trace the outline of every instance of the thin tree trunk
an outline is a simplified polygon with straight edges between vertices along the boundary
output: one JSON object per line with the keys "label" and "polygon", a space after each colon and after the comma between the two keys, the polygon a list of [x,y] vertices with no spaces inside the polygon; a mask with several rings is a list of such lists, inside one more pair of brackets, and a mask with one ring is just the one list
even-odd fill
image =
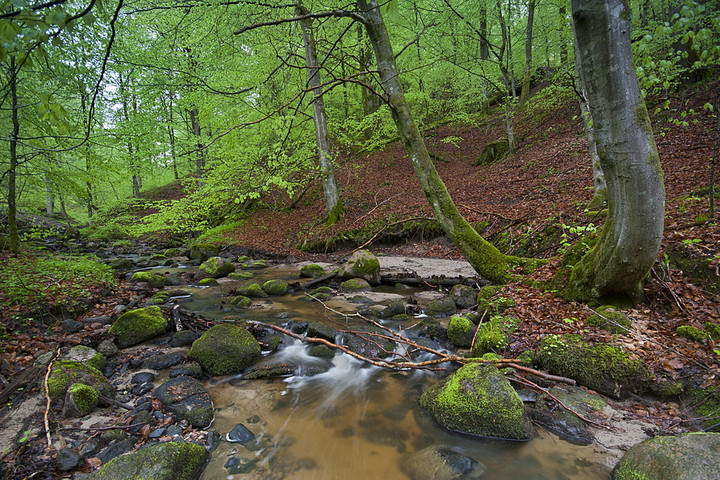
{"label": "thin tree trunk", "polygon": [[[336,180],[334,174],[327,135],[327,123],[321,83],[320,68],[317,56],[315,41],[312,28],[312,19],[307,19],[300,22],[303,37],[308,75],[308,83],[314,94],[313,107],[313,115],[320,168],[326,203],[326,209],[329,214],[333,212],[339,204],[339,195]],[[296,8],[297,15],[308,14],[307,10],[299,2]]]}
{"label": "thin tree trunk", "polygon": [[479,236],[460,214],[438,174],[432,162],[410,110],[401,85],[389,36],[381,16],[377,0],[357,0],[358,9],[363,17],[365,26],[374,50],[381,79],[393,119],[410,158],[425,195],[438,221],[447,235],[478,273],[489,280],[498,283],[503,283],[509,279],[505,257],[492,245]]}
{"label": "thin tree trunk", "polygon": [[199,111],[196,106],[189,110],[192,132],[197,141],[196,146],[196,176],[199,180],[203,178],[205,169],[205,159],[204,150],[201,141],[201,129],[198,118]]}
{"label": "thin tree trunk", "polygon": [[50,215],[54,215],[54,196],[50,179],[46,173],[45,177],[46,195],[46,214]]}
{"label": "thin tree trunk", "polygon": [[18,70],[15,57],[11,55],[10,59],[9,86],[11,96],[12,108],[11,114],[13,127],[10,136],[10,162],[8,174],[8,219],[9,241],[9,250],[13,253],[18,253],[19,249],[19,235],[17,223],[16,190],[16,178],[18,162],[17,153],[17,141],[20,129],[18,110],[17,85],[17,76]]}
{"label": "thin tree trunk", "polygon": [[583,300],[620,295],[638,301],[642,293],[642,285],[656,259],[663,233],[665,197],[662,172],[648,114],[639,89],[631,55],[630,34],[630,13],[624,0],[572,0],[573,27],[589,104],[592,113],[598,154],[607,183],[609,212],[596,246],[573,267],[570,279],[570,296]]}
{"label": "thin tree trunk", "polygon": [[522,87],[520,99],[520,108],[524,107],[529,98],[530,82],[530,75],[532,67],[532,47],[533,27],[535,7],[535,0],[529,0],[525,48],[525,64]]}
{"label": "thin tree trunk", "polygon": [[565,22],[567,15],[567,9],[564,4],[559,7],[560,29],[559,33],[560,43],[560,65],[566,65],[568,61],[569,54],[568,50],[567,39],[565,35]]}
{"label": "thin tree trunk", "polygon": [[[508,68],[504,62],[505,53],[506,49],[508,53],[508,65],[511,65],[511,56],[508,48],[509,44],[508,33],[501,7],[500,0],[496,0],[497,11],[499,19],[502,41],[500,50],[498,54],[498,59],[499,65],[504,81],[504,86],[506,90],[505,95],[505,109],[506,131],[508,143],[508,153],[513,153],[515,148],[514,139],[513,116],[512,112],[511,101],[514,96],[514,85],[511,72],[508,71]],[[512,95],[507,90],[512,90]]]}

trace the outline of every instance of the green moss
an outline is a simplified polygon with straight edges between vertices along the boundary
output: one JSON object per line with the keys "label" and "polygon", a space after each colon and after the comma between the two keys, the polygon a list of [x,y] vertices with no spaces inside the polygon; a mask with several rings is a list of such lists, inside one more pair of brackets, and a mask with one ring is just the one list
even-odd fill
{"label": "green moss", "polygon": [[354,292],[366,290],[370,290],[371,288],[370,284],[365,280],[358,278],[354,278],[345,281],[340,284],[340,289],[345,292]]}
{"label": "green moss", "polygon": [[235,271],[228,274],[227,278],[239,280],[251,278],[254,276],[252,273],[243,271]]}
{"label": "green moss", "polygon": [[54,363],[53,368],[47,380],[47,386],[48,394],[52,400],[64,397],[69,387],[74,384],[84,384],[95,389],[101,394],[108,397],[114,397],[114,390],[102,373],[98,370],[90,366],[80,362],[69,360],[62,360]]}
{"label": "green moss", "polygon": [[136,309],[125,313],[118,318],[109,329],[109,332],[115,334],[118,345],[123,348],[136,344],[164,333],[168,326],[168,324],[159,306],[151,306],[151,307]]}
{"label": "green moss", "polygon": [[709,428],[714,427],[714,431],[718,431],[717,423],[720,416],[720,386],[713,386],[706,388],[687,388],[685,393],[687,397],[685,403],[693,405],[691,412],[700,425],[704,428]]}
{"label": "green moss", "polygon": [[689,340],[701,343],[707,343],[710,338],[709,334],[695,327],[691,326],[684,325],[676,328],[676,331],[678,335]]}
{"label": "green moss", "polygon": [[720,325],[710,322],[708,322],[704,324],[705,331],[709,334],[712,339],[716,341],[720,341]]}
{"label": "green moss", "polygon": [[287,294],[289,289],[289,285],[286,281],[278,279],[272,279],[274,280],[269,280],[262,285],[262,289],[269,295],[277,296],[281,296]]}
{"label": "green moss", "polygon": [[527,440],[531,436],[529,423],[525,415],[523,403],[507,380],[495,366],[488,364],[473,363],[464,366],[442,382],[428,389],[420,398],[420,405],[429,411],[442,426],[451,430],[477,435],[503,438]]}
{"label": "green moss", "polygon": [[78,416],[83,416],[87,415],[93,411],[97,405],[99,400],[98,393],[91,387],[87,385],[79,383],[74,383],[68,388],[68,392],[73,395]]}
{"label": "green moss", "polygon": [[197,282],[197,286],[204,287],[209,287],[218,286],[219,282],[214,278],[203,278]]}
{"label": "green moss", "polygon": [[268,267],[268,263],[264,260],[257,260],[247,263],[245,263],[241,266],[245,269],[252,270],[258,270],[263,269]]}
{"label": "green moss", "polygon": [[142,271],[140,272],[136,272],[132,275],[131,280],[133,282],[144,282],[155,288],[159,288],[164,287],[167,283],[166,279],[161,275],[148,271]]}
{"label": "green moss", "polygon": [[300,276],[306,278],[319,278],[327,274],[321,265],[315,264],[310,264],[308,265],[304,265],[300,270]]}
{"label": "green moss", "polygon": [[100,469],[87,476],[87,480],[159,480],[163,479],[184,480],[194,480],[199,477],[207,461],[209,455],[204,446],[189,442],[166,442],[147,446],[135,452],[117,457],[111,460]]}
{"label": "green moss", "polygon": [[447,332],[448,339],[455,345],[459,347],[467,347],[471,344],[475,326],[471,321],[464,317],[458,316],[452,316],[450,320]]}
{"label": "green moss", "polygon": [[261,348],[256,339],[245,329],[234,325],[225,323],[214,326],[207,331],[197,340],[193,344],[188,354],[188,358],[195,360],[208,372],[212,375],[225,375],[239,373],[261,357]]}
{"label": "green moss", "polygon": [[498,352],[504,350],[509,343],[511,335],[515,333],[521,321],[520,319],[513,317],[496,315],[482,325],[471,354],[474,357],[479,357],[488,352]]}
{"label": "green moss", "polygon": [[245,296],[239,295],[235,297],[230,301],[230,304],[240,308],[247,308],[252,304],[252,300]]}
{"label": "green moss", "polygon": [[588,324],[605,330],[611,333],[621,334],[625,334],[629,332],[631,327],[631,321],[628,316],[621,312],[617,311],[610,306],[602,306],[596,309],[596,313],[589,317],[587,321]]}
{"label": "green moss", "polygon": [[651,376],[640,360],[631,360],[628,354],[613,346],[605,344],[599,344],[592,346],[586,343],[577,335],[549,335],[544,338],[536,354],[536,360],[541,367],[547,369],[556,374],[576,379],[579,383],[614,398],[625,398],[630,392],[641,393],[647,386]]}
{"label": "green moss", "polygon": [[340,201],[328,214],[326,221],[325,220],[326,225],[331,226],[338,222],[341,219],[344,212],[344,207],[345,205],[343,201]]}
{"label": "green moss", "polygon": [[242,286],[237,290],[240,295],[252,298],[267,298],[268,295],[262,288],[259,284],[255,282],[251,282]]}

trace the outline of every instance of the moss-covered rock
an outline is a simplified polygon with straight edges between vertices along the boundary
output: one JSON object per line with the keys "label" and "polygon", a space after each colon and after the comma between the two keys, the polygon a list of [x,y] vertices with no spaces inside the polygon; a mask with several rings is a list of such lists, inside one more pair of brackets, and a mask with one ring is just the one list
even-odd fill
{"label": "moss-covered rock", "polygon": [[384,318],[389,318],[394,317],[397,315],[405,314],[405,302],[401,300],[393,301],[382,310],[381,315]]}
{"label": "moss-covered rock", "polygon": [[508,151],[509,145],[507,138],[502,138],[489,143],[484,148],[479,158],[474,162],[473,166],[482,166],[491,164],[503,158]]}
{"label": "moss-covered rock", "polygon": [[709,334],[712,339],[716,341],[720,341],[720,325],[710,322],[706,322],[704,325],[705,330]]}
{"label": "moss-covered rock", "polygon": [[305,265],[300,269],[300,277],[305,278],[319,278],[327,274],[326,273],[323,267],[317,264],[311,264]]}
{"label": "moss-covered rock", "polygon": [[457,347],[470,347],[476,330],[476,325],[465,317],[457,316],[452,316],[450,320],[447,332],[448,339]]}
{"label": "moss-covered rock", "polygon": [[235,265],[231,262],[221,257],[213,256],[204,261],[199,267],[199,273],[206,277],[215,278],[219,278],[227,276],[230,273],[235,271]]}
{"label": "moss-covered rock", "polygon": [[691,414],[702,428],[716,431],[720,431],[720,426],[718,426],[718,418],[720,418],[720,386],[711,386],[704,388],[689,386],[682,397],[683,403],[691,406]]}
{"label": "moss-covered rock", "polygon": [[720,433],[692,433],[675,437],[667,436],[657,436],[632,447],[628,450],[612,472],[612,480],[685,480],[718,479],[718,465],[720,465]]}
{"label": "moss-covered rock", "polygon": [[188,354],[188,358],[195,360],[211,375],[226,375],[239,373],[261,358],[261,348],[256,339],[246,329],[230,324],[219,324],[209,329],[197,340],[193,344]]}
{"label": "moss-covered rock", "polygon": [[308,352],[308,355],[315,357],[326,358],[330,358],[334,357],[335,353],[333,349],[323,344],[313,346]]}
{"label": "moss-covered rock", "polygon": [[47,381],[47,387],[50,398],[54,400],[60,398],[64,398],[69,387],[74,384],[83,384],[91,387],[99,394],[109,398],[114,398],[115,394],[115,389],[108,381],[100,371],[84,363],[71,360],[61,360],[54,363]]}
{"label": "moss-covered rock", "polygon": [[513,317],[496,315],[491,318],[481,326],[471,353],[472,357],[479,357],[488,352],[502,352],[508,345],[511,337],[516,331],[521,321],[517,318]]}
{"label": "moss-covered rock", "polygon": [[424,392],[420,399],[420,405],[430,413],[440,425],[450,430],[480,436],[519,440],[528,440],[532,437],[530,421],[525,412],[523,403],[504,375],[494,365],[486,364],[472,363],[464,366],[447,378]]}
{"label": "moss-covered rock", "polygon": [[481,288],[476,299],[477,309],[476,309],[479,314],[488,317],[495,315],[499,315],[509,308],[513,307],[515,305],[515,301],[511,298],[499,295],[502,286],[489,285]]}
{"label": "moss-covered rock", "polygon": [[438,339],[439,340],[443,340],[447,339],[447,329],[443,327],[437,319],[430,317],[421,319],[420,323],[420,327],[419,334],[425,336]]}
{"label": "moss-covered rock", "polygon": [[599,344],[592,346],[586,343],[577,335],[550,335],[545,337],[536,353],[536,361],[542,367],[555,374],[573,378],[581,384],[613,398],[621,399],[627,397],[631,392],[640,393],[646,389],[650,378],[649,372],[640,360],[629,359],[629,355],[616,347],[606,344]]}
{"label": "moss-covered rock", "polygon": [[113,324],[109,329],[110,333],[115,334],[117,343],[120,348],[123,348],[134,345],[155,337],[164,333],[168,327],[168,323],[158,305],[149,307],[132,310],[121,315]]}
{"label": "moss-covered rock", "polygon": [[196,285],[200,287],[211,287],[218,286],[219,282],[214,278],[203,278],[198,281],[197,281]]}
{"label": "moss-covered rock", "polygon": [[256,365],[248,368],[243,375],[243,378],[247,380],[266,379],[282,377],[286,377],[295,374],[295,367],[287,363],[279,363],[274,363],[263,365]]}
{"label": "moss-covered rock", "polygon": [[476,305],[476,291],[472,287],[461,284],[457,284],[452,287],[449,295],[453,300],[458,308],[463,309],[467,309]]}
{"label": "moss-covered rock", "polygon": [[214,245],[210,244],[205,244],[199,243],[191,245],[186,253],[187,257],[192,260],[197,260],[204,261],[210,258],[218,255],[219,251],[218,247]]}
{"label": "moss-covered rock", "polygon": [[341,268],[338,273],[338,277],[342,280],[346,280],[360,277],[372,285],[378,285],[380,282],[380,263],[376,256],[365,250],[359,250],[353,254],[347,262]]}
{"label": "moss-covered rock", "polygon": [[165,406],[167,410],[186,420],[192,425],[199,428],[204,428],[210,425],[214,416],[213,404],[210,395],[201,382],[190,376],[183,375],[168,380],[154,390],[153,395]]}
{"label": "moss-covered rock", "polygon": [[334,342],[337,335],[337,330],[331,326],[327,324],[320,322],[310,322],[308,326],[307,335],[308,337],[319,338]]}
{"label": "moss-covered rock", "polygon": [[184,252],[181,248],[173,247],[175,248],[170,248],[166,250],[163,254],[166,258],[177,257],[184,256]]}
{"label": "moss-covered rock", "polygon": [[689,340],[694,341],[700,343],[707,343],[710,339],[710,335],[706,332],[695,327],[687,325],[677,326],[676,331],[678,335]]}
{"label": "moss-covered rock", "polygon": [[237,293],[240,295],[252,298],[267,298],[268,295],[262,288],[259,284],[255,282],[251,282],[241,286],[237,289]]}
{"label": "moss-covered rock", "polygon": [[187,442],[167,442],[152,444],[135,452],[117,457],[110,461],[100,469],[87,476],[86,480],[194,480],[199,477],[209,458],[209,454],[203,446]]}
{"label": "moss-covered rock", "polygon": [[133,282],[141,282],[148,283],[151,287],[156,288],[162,288],[168,284],[167,279],[163,276],[153,272],[149,271],[139,271],[141,272],[136,272],[132,275],[131,280]]}
{"label": "moss-covered rock", "polygon": [[80,383],[73,383],[68,389],[66,393],[62,414],[65,417],[81,417],[90,414],[98,404],[99,399],[97,391],[93,387]]}
{"label": "moss-covered rock", "polygon": [[371,285],[365,280],[361,278],[352,278],[341,283],[340,290],[344,292],[350,292],[367,291],[372,289]]}
{"label": "moss-covered rock", "polygon": [[105,368],[106,362],[105,357],[93,348],[82,345],[76,345],[71,348],[67,355],[67,359],[83,363],[92,367],[101,372]]}
{"label": "moss-covered rock", "polygon": [[237,270],[228,274],[227,277],[228,278],[236,280],[240,280],[252,278],[254,275],[253,273],[244,271],[237,271]]}
{"label": "moss-covered rock", "polygon": [[229,303],[237,307],[242,308],[247,308],[251,306],[252,302],[252,300],[248,297],[241,295],[239,295],[232,298]]}
{"label": "moss-covered rock", "polygon": [[272,296],[279,296],[286,295],[289,290],[289,285],[286,281],[278,279],[273,279],[265,282],[262,286],[263,291]]}
{"label": "moss-covered rock", "polygon": [[381,329],[373,326],[367,327],[358,327],[353,329],[354,333],[345,332],[343,335],[343,342],[346,347],[357,354],[362,355],[368,358],[384,358],[389,356],[393,353],[394,346],[393,342],[389,340],[379,338],[378,335],[387,335],[387,333]]}
{"label": "moss-covered rock", "polygon": [[597,308],[595,313],[586,320],[588,324],[605,330],[611,333],[621,334],[625,334],[629,332],[631,327],[631,319],[625,314],[616,310],[611,306],[606,305]]}
{"label": "moss-covered rock", "polygon": [[451,297],[445,297],[440,299],[432,300],[424,310],[425,314],[432,317],[446,317],[451,315],[456,312],[456,307],[455,303]]}
{"label": "moss-covered rock", "polygon": [[243,269],[254,270],[259,270],[267,268],[268,266],[267,262],[265,260],[259,259],[261,260],[250,261],[242,264]]}

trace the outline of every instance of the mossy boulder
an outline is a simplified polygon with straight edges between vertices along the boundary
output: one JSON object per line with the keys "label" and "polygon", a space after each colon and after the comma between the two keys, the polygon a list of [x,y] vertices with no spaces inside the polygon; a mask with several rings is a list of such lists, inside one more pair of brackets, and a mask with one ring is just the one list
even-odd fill
{"label": "mossy boulder", "polygon": [[447,332],[448,339],[457,347],[470,347],[477,327],[468,318],[459,316],[452,316],[450,320]]}
{"label": "mossy boulder", "polygon": [[170,248],[166,250],[163,254],[166,258],[177,257],[183,256],[185,252],[180,248],[174,247],[175,248]]}
{"label": "mossy boulder", "polygon": [[352,278],[342,282],[340,286],[340,290],[344,292],[350,292],[367,291],[372,289],[370,283],[364,279],[360,278]]}
{"label": "mossy boulder", "polygon": [[489,143],[484,147],[482,153],[474,163],[474,166],[480,166],[489,165],[503,158],[507,154],[509,147],[508,138],[501,138]]}
{"label": "mossy boulder", "polygon": [[229,303],[237,307],[242,308],[247,308],[251,306],[252,302],[252,300],[248,297],[241,295],[239,295],[232,298]]}
{"label": "mossy boulder", "polygon": [[128,258],[116,258],[108,262],[108,265],[115,270],[129,270],[133,268],[134,264],[132,260]]}
{"label": "mossy boulder", "polygon": [[124,348],[134,345],[163,334],[168,329],[168,323],[161,310],[157,305],[149,307],[131,310],[118,317],[108,331],[116,335],[116,342],[120,348]]}
{"label": "mossy boulder", "polygon": [[99,399],[97,391],[93,387],[80,383],[73,383],[68,389],[66,393],[62,414],[65,417],[81,417],[90,414],[98,404]]}
{"label": "mossy boulder", "polygon": [[188,358],[197,361],[210,375],[227,375],[239,373],[261,358],[261,348],[258,342],[246,329],[230,324],[219,324],[209,329],[197,340],[193,344],[188,354]]}
{"label": "mossy boulder", "polygon": [[199,272],[203,277],[217,278],[221,278],[226,276],[230,273],[235,271],[235,265],[231,262],[221,257],[213,256],[204,261],[199,267]]}
{"label": "mossy boulder", "polygon": [[240,286],[237,290],[238,294],[246,297],[255,298],[267,298],[268,295],[257,282],[251,282]]}
{"label": "mossy boulder", "polygon": [[216,279],[212,278],[203,278],[198,281],[197,281],[196,285],[200,287],[212,287],[217,286],[220,284],[219,283]]}
{"label": "mossy boulder", "polygon": [[452,287],[449,295],[453,300],[458,308],[463,309],[467,309],[476,305],[476,291],[472,287],[461,284],[457,284]]}
{"label": "mossy boulder", "polygon": [[378,335],[387,335],[387,332],[379,328],[372,326],[367,327],[362,326],[352,329],[356,333],[345,332],[343,335],[343,342],[346,347],[357,354],[370,358],[384,358],[389,356],[393,353],[394,345],[392,341],[384,339],[378,337]]}
{"label": "mossy boulder", "polygon": [[720,433],[692,433],[679,436],[658,436],[631,447],[617,464],[612,473],[612,480],[714,480],[720,478],[718,467],[720,463]]}
{"label": "mossy boulder", "polygon": [[148,283],[151,287],[156,288],[162,288],[168,284],[167,279],[163,276],[153,272],[149,271],[139,271],[141,272],[136,272],[132,275],[131,280],[133,282],[143,283]]}
{"label": "mossy boulder", "polygon": [[677,334],[682,337],[695,342],[707,344],[711,337],[708,333],[695,327],[687,325],[677,326],[676,330]]}
{"label": "mossy boulder", "polygon": [[186,251],[186,255],[189,259],[194,260],[199,260],[203,262],[212,257],[216,257],[218,255],[219,251],[218,247],[214,245],[210,244],[198,243],[199,244],[194,244]]}
{"label": "mossy boulder", "polygon": [[248,368],[243,375],[243,379],[250,380],[275,378],[291,376],[295,373],[295,367],[287,363],[279,362],[278,363],[274,363],[262,365],[255,365]]}
{"label": "mossy boulder", "polygon": [[391,318],[396,316],[405,314],[405,302],[401,300],[393,301],[382,310],[381,315],[384,318]]}
{"label": "mossy boulder", "polygon": [[611,306],[602,306],[597,308],[594,314],[587,319],[588,324],[605,330],[611,333],[620,334],[625,334],[629,332],[631,327],[631,319],[625,314],[616,310]]}
{"label": "mossy boulder", "polygon": [[148,302],[149,304],[156,305],[162,305],[168,303],[170,296],[170,292],[163,290],[155,294]]}
{"label": "mossy boulder", "polygon": [[273,279],[265,282],[262,286],[263,291],[272,296],[279,296],[286,295],[289,290],[289,285],[286,281],[278,279]]}
{"label": "mossy boulder", "polygon": [[209,452],[201,445],[188,442],[167,442],[151,444],[137,451],[114,458],[101,468],[87,476],[86,480],[127,480],[131,479],[154,480],[194,480],[199,477],[209,458]]}
{"label": "mossy boulder", "polygon": [[240,280],[252,278],[254,274],[250,272],[242,271],[235,270],[227,275],[227,278],[235,280]]}
{"label": "mossy boulder", "polygon": [[366,250],[359,250],[352,255],[348,260],[340,269],[337,276],[342,280],[346,280],[360,277],[372,285],[378,285],[380,282],[380,263],[376,256]]}
{"label": "mossy boulder", "polygon": [[83,384],[93,388],[99,394],[109,398],[115,398],[115,389],[100,371],[84,363],[72,360],[61,360],[54,363],[50,374],[47,381],[48,393],[51,399],[55,399],[64,398],[68,389],[74,384]]}
{"label": "mossy boulder", "polygon": [[317,264],[311,264],[305,265],[300,269],[300,277],[305,278],[319,278],[327,274],[326,273],[323,267]]}
{"label": "mossy boulder", "polygon": [[443,297],[443,298],[432,300],[425,309],[424,312],[427,315],[433,317],[446,317],[451,315],[456,312],[456,307],[455,303],[452,298],[448,297]]}
{"label": "mossy boulder", "polygon": [[479,357],[488,352],[502,352],[508,345],[512,336],[516,331],[521,321],[517,318],[508,316],[495,315],[481,326],[471,353],[472,357]]}
{"label": "mossy boulder", "polygon": [[424,392],[420,399],[420,405],[427,410],[440,425],[450,430],[473,435],[516,440],[529,440],[532,436],[531,425],[522,401],[509,382],[497,368],[490,364],[471,363],[462,367],[449,377]]}
{"label": "mossy boulder", "polygon": [[250,270],[259,270],[267,268],[269,266],[265,260],[259,259],[261,260],[250,261],[242,264],[242,268]]}
{"label": "mossy boulder", "polygon": [[76,345],[71,348],[67,355],[67,359],[76,361],[90,366],[101,372],[105,368],[106,362],[105,358],[101,353],[90,347],[82,345]]}
{"label": "mossy boulder", "polygon": [[555,374],[572,378],[576,380],[581,384],[613,398],[622,399],[626,397],[631,393],[641,393],[647,388],[650,378],[649,372],[643,363],[639,360],[631,359],[627,353],[614,346],[606,344],[591,345],[585,342],[577,335],[550,335],[545,337],[536,353],[536,362],[543,368]]}
{"label": "mossy boulder", "polygon": [[310,322],[308,326],[307,335],[309,337],[317,338],[321,338],[329,341],[334,342],[337,335],[337,330],[331,326],[327,324],[320,322]]}

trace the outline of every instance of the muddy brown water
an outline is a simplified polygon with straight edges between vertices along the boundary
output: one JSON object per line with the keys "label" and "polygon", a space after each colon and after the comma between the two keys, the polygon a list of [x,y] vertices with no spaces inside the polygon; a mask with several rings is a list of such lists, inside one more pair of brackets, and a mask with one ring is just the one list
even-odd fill
{"label": "muddy brown water", "polygon": [[[595,480],[611,478],[606,453],[596,446],[577,446],[562,440],[538,427],[530,442],[511,442],[472,437],[443,430],[416,405],[420,394],[440,378],[436,374],[424,372],[394,372],[367,365],[339,352],[331,360],[308,356],[309,347],[294,339],[286,337],[283,350],[265,357],[262,362],[286,362],[296,366],[296,375],[287,378],[268,380],[245,380],[240,376],[215,379],[207,384],[216,409],[215,420],[208,430],[218,432],[223,438],[200,479],[253,479],[324,480],[409,479],[402,466],[404,456],[430,445],[446,445],[484,464],[488,468],[483,480],[543,479],[550,480]],[[339,328],[357,319],[342,317],[316,302],[308,302],[302,292],[255,301],[250,309],[240,310],[222,302],[222,297],[242,282],[223,282],[218,287],[186,289],[193,295],[183,300],[182,306],[212,318],[235,315],[271,323],[323,321]],[[250,450],[241,444],[226,442],[226,435],[237,423],[242,423],[259,438]],[[279,270],[267,269],[251,280],[261,283],[271,277],[297,281],[297,270]],[[362,306],[337,299],[328,303],[335,310],[351,314]],[[230,473],[226,467],[229,461],[251,466],[248,473]],[[387,286],[383,291],[407,297],[418,290],[397,290]],[[327,372],[311,376],[304,375],[312,367],[320,367]]]}

